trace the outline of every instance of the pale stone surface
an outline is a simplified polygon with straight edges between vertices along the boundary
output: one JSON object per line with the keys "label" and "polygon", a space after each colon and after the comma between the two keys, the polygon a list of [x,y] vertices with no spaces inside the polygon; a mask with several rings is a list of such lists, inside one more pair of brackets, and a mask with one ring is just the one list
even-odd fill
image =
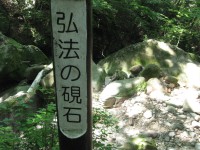
{"label": "pale stone surface", "polygon": [[200,143],[196,143],[195,146],[195,150],[200,150]]}
{"label": "pale stone surface", "polygon": [[175,132],[169,132],[169,136],[172,137],[176,136],[175,135]]}
{"label": "pale stone surface", "polygon": [[165,88],[161,81],[157,78],[152,78],[147,81],[147,85],[146,92],[149,94],[154,91],[159,91],[160,93],[164,93],[165,89]]}
{"label": "pale stone surface", "polygon": [[200,122],[194,121],[192,121],[191,126],[194,128],[200,128]]}
{"label": "pale stone surface", "polygon": [[52,70],[51,72],[46,75],[41,81],[40,84],[44,87],[48,87],[46,88],[53,87],[54,87],[54,74]]}
{"label": "pale stone surface", "polygon": [[170,98],[172,99],[168,99],[170,100],[166,102],[166,103],[175,107],[178,107],[179,108],[183,107],[185,100],[184,98],[178,98],[178,99],[175,97]]}
{"label": "pale stone surface", "polygon": [[100,95],[100,98],[99,98],[101,102],[105,102],[108,98],[115,97],[127,97],[132,95],[138,91],[136,90],[140,90],[140,87],[141,89],[143,85],[141,84],[144,84],[145,80],[143,77],[136,77],[138,78],[133,78],[122,80],[117,80],[111,83],[105,87],[105,88]]}
{"label": "pale stone surface", "polygon": [[183,106],[184,111],[194,112],[200,114],[200,103],[199,99],[186,99]]}
{"label": "pale stone surface", "polygon": [[104,83],[105,85],[105,80],[106,74],[104,70],[98,65],[96,65],[93,61],[92,63],[92,87],[93,91],[97,92],[101,90],[102,90]]}
{"label": "pale stone surface", "polygon": [[131,118],[134,118],[135,117],[144,111],[145,109],[144,105],[140,103],[135,103],[132,107],[128,107],[125,115],[126,115]]}
{"label": "pale stone surface", "polygon": [[186,65],[183,65],[182,69],[182,73],[179,75],[178,80],[179,78],[179,83],[182,84],[184,84],[188,86],[189,87],[200,88],[200,65],[196,63],[191,62],[187,63]]}
{"label": "pale stone surface", "polygon": [[146,119],[150,119],[153,115],[153,112],[150,110],[146,110],[148,111],[145,111],[143,115]]}

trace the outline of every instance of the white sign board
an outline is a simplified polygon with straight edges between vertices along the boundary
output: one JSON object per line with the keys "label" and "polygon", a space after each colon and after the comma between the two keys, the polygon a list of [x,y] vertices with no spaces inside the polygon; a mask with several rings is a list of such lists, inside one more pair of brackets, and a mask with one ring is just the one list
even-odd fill
{"label": "white sign board", "polygon": [[59,127],[62,133],[67,137],[72,139],[77,138],[81,136],[86,133],[87,129],[87,102],[88,98],[87,93],[87,71],[86,67],[87,47],[87,21],[86,0],[51,0],[52,29],[53,35],[54,62],[54,64],[56,89],[57,99],[58,115]]}

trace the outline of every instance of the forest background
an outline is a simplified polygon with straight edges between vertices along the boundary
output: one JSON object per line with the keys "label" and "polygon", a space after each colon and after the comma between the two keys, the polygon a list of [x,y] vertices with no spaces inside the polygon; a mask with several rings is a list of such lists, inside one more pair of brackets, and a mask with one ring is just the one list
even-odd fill
{"label": "forest background", "polygon": [[[166,42],[168,42],[177,46],[188,52],[199,54],[200,52],[200,41],[199,43],[200,36],[199,32],[200,28],[200,0],[124,0],[92,0],[93,18],[93,58],[95,62],[97,62],[112,53],[128,45],[140,42],[146,39],[154,39]],[[0,17],[1,21],[0,25],[0,29],[5,35],[14,39],[22,44],[33,44],[40,48],[43,52],[49,56],[52,56],[51,45],[51,33],[50,0],[16,0],[12,1],[4,0],[0,0]]]}

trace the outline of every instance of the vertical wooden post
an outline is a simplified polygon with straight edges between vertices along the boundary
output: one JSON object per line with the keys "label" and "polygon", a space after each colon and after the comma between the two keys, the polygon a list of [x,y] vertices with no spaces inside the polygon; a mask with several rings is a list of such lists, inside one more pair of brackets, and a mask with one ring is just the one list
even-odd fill
{"label": "vertical wooden post", "polygon": [[91,60],[92,38],[91,15],[91,0],[51,0],[51,8],[52,30],[53,34],[52,40],[53,44],[54,64],[54,75],[56,91],[57,107],[58,119],[59,141],[61,150],[92,150],[92,137],[91,132],[92,128],[91,109]]}

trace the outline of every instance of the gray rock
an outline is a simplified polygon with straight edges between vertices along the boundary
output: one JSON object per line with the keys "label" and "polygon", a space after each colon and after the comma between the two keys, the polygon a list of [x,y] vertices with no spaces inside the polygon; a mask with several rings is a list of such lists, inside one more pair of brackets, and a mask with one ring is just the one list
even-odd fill
{"label": "gray rock", "polygon": [[155,99],[159,101],[161,100],[162,101],[166,101],[164,100],[168,99],[165,95],[165,87],[161,81],[157,78],[152,78],[148,80],[147,83],[146,93],[150,96],[151,99]]}
{"label": "gray rock", "polygon": [[169,137],[174,137],[176,135],[175,132],[169,132]]}
{"label": "gray rock", "polygon": [[146,89],[147,94],[151,93],[153,91],[159,91],[163,93],[164,93],[165,89],[165,88],[162,82],[157,78],[151,78],[151,79],[147,81],[147,91]]}
{"label": "gray rock", "polygon": [[133,66],[129,69],[132,75],[134,76],[138,76],[138,75],[143,69],[142,65],[135,65]]}
{"label": "gray rock", "polygon": [[183,65],[182,66],[182,73],[178,76],[179,82],[180,85],[184,85],[188,87],[199,88],[200,88],[200,65],[197,63],[189,62]]}
{"label": "gray rock", "polygon": [[144,112],[143,116],[147,119],[148,119],[152,118],[153,114],[152,110],[148,110]]}
{"label": "gray rock", "polygon": [[184,111],[193,112],[195,113],[200,114],[200,103],[198,99],[193,99],[187,98],[184,103],[183,108]]}
{"label": "gray rock", "polygon": [[174,130],[178,129],[179,130],[183,130],[185,126],[184,125],[182,121],[180,120],[176,120],[172,125],[172,129]]}
{"label": "gray rock", "polygon": [[109,98],[104,102],[103,107],[106,108],[112,108],[116,103],[116,98],[112,97],[110,98]]}
{"label": "gray rock", "polygon": [[129,97],[131,96],[138,91],[143,90],[147,87],[146,86],[145,79],[142,77],[136,77],[138,78],[133,78],[122,80],[117,80],[111,83],[105,87],[105,88],[100,95],[99,99],[100,99],[101,102],[106,102],[106,100],[112,97],[119,98],[125,97]]}
{"label": "gray rock", "polygon": [[180,150],[195,150],[193,147],[189,146],[184,146],[183,148],[182,146]]}
{"label": "gray rock", "polygon": [[196,143],[195,146],[195,150],[200,150],[200,143]]}
{"label": "gray rock", "polygon": [[171,141],[170,140],[170,137],[168,136],[167,136],[163,139],[167,142]]}
{"label": "gray rock", "polygon": [[190,113],[190,114],[196,121],[200,121],[200,115],[198,115],[194,113]]}
{"label": "gray rock", "polygon": [[194,128],[200,128],[200,122],[194,121],[192,121],[191,126]]}
{"label": "gray rock", "polygon": [[168,99],[170,100],[165,102],[169,105],[171,105],[177,108],[182,108],[184,104],[185,100],[184,98],[170,97],[172,98]]}
{"label": "gray rock", "polygon": [[138,115],[142,113],[144,111],[145,111],[146,108],[145,108],[143,104],[139,103],[135,103],[132,107],[128,107],[125,114],[127,116],[130,118],[134,118]]}
{"label": "gray rock", "polygon": [[105,82],[106,73],[105,72],[99,65],[96,65],[93,61],[92,63],[92,87],[93,91],[97,92],[101,90],[102,89]]}
{"label": "gray rock", "polygon": [[18,43],[12,39],[9,38],[0,33],[0,42],[1,40],[0,47],[0,83],[6,83],[10,81],[20,81],[23,79],[24,79],[25,70],[30,66],[34,65],[35,64],[46,64],[48,63],[48,59],[40,49],[36,47],[31,45],[27,46],[22,45]]}
{"label": "gray rock", "polygon": [[175,114],[177,112],[176,108],[172,106],[168,106],[167,109],[169,113]]}
{"label": "gray rock", "polygon": [[[200,64],[195,61],[191,58],[191,54],[190,54],[175,46],[162,42],[150,39],[146,41],[126,47],[110,55],[98,63],[106,72],[109,76],[112,76],[115,72],[116,70],[120,70],[124,72],[128,75],[130,75],[131,74],[130,69],[132,66],[137,65],[141,65],[145,67],[150,64],[154,64],[158,66],[162,69],[162,72],[166,75],[173,76],[178,79],[178,84],[182,86],[188,86],[193,87],[200,88]],[[159,73],[155,73],[156,77],[158,77]],[[147,74],[148,76],[148,71]]]}
{"label": "gray rock", "polygon": [[181,114],[177,116],[181,119],[186,119],[188,117],[185,115]]}

